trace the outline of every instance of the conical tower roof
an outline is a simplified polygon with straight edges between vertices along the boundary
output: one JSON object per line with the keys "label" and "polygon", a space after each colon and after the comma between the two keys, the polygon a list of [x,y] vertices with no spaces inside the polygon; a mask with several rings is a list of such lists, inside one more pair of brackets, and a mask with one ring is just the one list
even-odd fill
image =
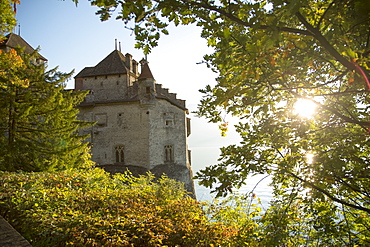
{"label": "conical tower roof", "polygon": [[141,73],[138,79],[140,80],[143,79],[154,79],[154,78],[150,69],[147,61],[146,60],[142,60],[141,63],[142,64]]}

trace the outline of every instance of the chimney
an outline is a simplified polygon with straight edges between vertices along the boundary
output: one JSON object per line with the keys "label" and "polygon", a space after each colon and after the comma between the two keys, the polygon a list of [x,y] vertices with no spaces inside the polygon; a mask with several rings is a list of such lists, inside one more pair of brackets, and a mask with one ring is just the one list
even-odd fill
{"label": "chimney", "polygon": [[126,66],[129,70],[131,72],[133,71],[132,62],[132,55],[128,53],[126,53],[125,58],[125,62]]}

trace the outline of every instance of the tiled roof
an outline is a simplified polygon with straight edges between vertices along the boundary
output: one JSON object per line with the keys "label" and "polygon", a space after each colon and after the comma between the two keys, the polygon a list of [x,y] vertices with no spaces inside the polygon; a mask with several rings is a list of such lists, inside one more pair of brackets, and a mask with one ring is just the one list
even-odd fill
{"label": "tiled roof", "polygon": [[141,79],[154,79],[154,78],[150,69],[148,65],[148,62],[144,61],[143,64],[141,71],[141,73],[138,79],[140,80]]}
{"label": "tiled roof", "polygon": [[[15,48],[20,47],[24,47],[25,49],[24,51],[27,53],[32,53],[36,50],[33,48],[21,37],[20,36],[13,33],[11,33],[7,35],[5,39],[0,42],[0,49],[3,49],[7,47]],[[40,58],[45,61],[47,61],[47,59],[41,55],[39,53]]]}
{"label": "tiled roof", "polygon": [[126,59],[124,55],[119,51],[115,50],[111,53],[99,63],[94,67],[86,67],[74,77],[76,78],[85,77],[98,76],[105,75],[122,74],[126,74],[128,70],[128,69],[125,64]]}

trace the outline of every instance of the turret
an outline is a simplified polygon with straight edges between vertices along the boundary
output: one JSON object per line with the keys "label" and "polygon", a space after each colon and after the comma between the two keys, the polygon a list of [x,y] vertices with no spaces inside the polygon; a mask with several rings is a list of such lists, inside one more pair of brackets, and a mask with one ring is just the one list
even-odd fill
{"label": "turret", "polygon": [[155,105],[156,93],[155,80],[148,65],[147,61],[143,59],[143,60],[140,61],[141,65],[141,73],[139,77],[138,78],[138,94],[140,101],[141,104],[146,105]]}

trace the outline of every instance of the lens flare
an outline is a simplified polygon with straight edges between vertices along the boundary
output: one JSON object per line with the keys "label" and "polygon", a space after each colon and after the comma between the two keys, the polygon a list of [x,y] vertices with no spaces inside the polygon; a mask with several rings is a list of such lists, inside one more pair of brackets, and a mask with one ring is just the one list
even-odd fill
{"label": "lens flare", "polygon": [[293,110],[293,112],[303,118],[313,118],[311,117],[315,114],[317,106],[314,102],[308,99],[298,99],[294,105]]}
{"label": "lens flare", "polygon": [[308,152],[308,154],[307,152],[305,156],[307,164],[313,164],[314,160],[314,156],[316,156],[312,153]]}

